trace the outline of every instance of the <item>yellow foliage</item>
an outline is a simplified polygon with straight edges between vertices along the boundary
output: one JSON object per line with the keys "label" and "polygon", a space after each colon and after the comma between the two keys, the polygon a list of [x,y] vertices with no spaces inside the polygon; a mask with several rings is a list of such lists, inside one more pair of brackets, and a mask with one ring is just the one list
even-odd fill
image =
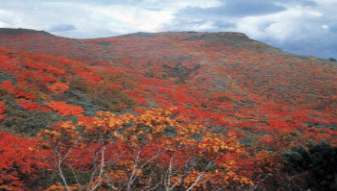
{"label": "yellow foliage", "polygon": [[[226,137],[221,134],[216,134],[209,132],[203,125],[196,123],[189,123],[180,118],[176,118],[172,110],[153,109],[145,112],[139,115],[126,114],[122,115],[116,115],[109,112],[98,112],[96,116],[89,119],[91,120],[80,120],[76,123],[68,121],[59,124],[53,128],[45,131],[41,134],[48,137],[55,142],[62,141],[65,134],[72,139],[81,140],[81,136],[86,141],[91,141],[90,136],[95,141],[98,137],[107,139],[106,142],[121,142],[126,144],[130,147],[139,148],[143,144],[153,143],[161,147],[167,151],[174,152],[182,148],[192,156],[199,157],[209,160],[213,160],[219,156],[226,154],[240,154],[244,153],[244,149],[238,142],[234,136],[230,137]],[[249,178],[240,175],[235,172],[236,162],[233,158],[219,163],[214,171],[192,170],[184,179],[185,186],[191,185],[202,172],[202,179],[197,184],[201,186],[209,182],[216,184],[226,184],[232,182],[251,186],[252,182]],[[134,160],[122,160],[115,163],[125,168],[123,169],[114,169],[105,174],[105,180],[123,181],[127,180],[128,172],[133,168]],[[172,182],[180,181],[181,173],[172,175]],[[144,177],[142,169],[137,169],[135,175],[139,177]],[[174,135],[166,135],[168,127],[175,130]],[[193,139],[194,135],[201,135],[200,139]],[[55,184],[49,191],[58,187]]]}

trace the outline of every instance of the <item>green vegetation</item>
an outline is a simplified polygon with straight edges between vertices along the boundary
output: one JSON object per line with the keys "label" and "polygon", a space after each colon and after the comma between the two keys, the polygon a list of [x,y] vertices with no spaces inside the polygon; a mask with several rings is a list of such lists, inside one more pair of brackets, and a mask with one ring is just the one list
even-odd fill
{"label": "green vegetation", "polygon": [[285,170],[289,172],[293,176],[297,176],[302,177],[302,182],[303,186],[313,191],[318,191],[322,190],[327,191],[333,191],[337,190],[337,148],[325,143],[314,145],[309,145],[308,148],[301,147],[295,148],[289,151],[284,154]]}

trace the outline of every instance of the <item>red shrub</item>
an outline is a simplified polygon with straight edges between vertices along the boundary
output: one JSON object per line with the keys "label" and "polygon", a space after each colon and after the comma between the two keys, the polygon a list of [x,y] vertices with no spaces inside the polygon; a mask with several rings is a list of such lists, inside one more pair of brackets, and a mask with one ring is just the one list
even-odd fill
{"label": "red shrub", "polygon": [[4,116],[6,109],[6,107],[4,102],[0,101],[0,121],[1,121],[5,118],[5,114]]}
{"label": "red shrub", "polygon": [[62,101],[52,101],[48,103],[48,107],[49,107],[60,114],[65,116],[74,115],[78,115],[83,113],[84,111],[82,107],[80,106],[72,105]]}
{"label": "red shrub", "polygon": [[[37,174],[40,169],[50,169],[49,165],[45,162],[45,158],[49,155],[49,151],[36,149],[39,144],[36,139],[29,139],[12,135],[6,132],[0,132],[0,159],[1,157],[0,166],[0,190],[26,190],[24,187],[24,183],[38,177]],[[23,180],[21,177],[30,177]]]}
{"label": "red shrub", "polygon": [[57,82],[53,84],[49,86],[48,85],[48,90],[54,93],[62,94],[62,93],[66,92],[69,88],[69,86],[65,83],[59,82]]}
{"label": "red shrub", "polygon": [[11,94],[15,94],[16,92],[16,88],[10,80],[6,80],[0,83],[0,89],[2,89],[6,91]]}

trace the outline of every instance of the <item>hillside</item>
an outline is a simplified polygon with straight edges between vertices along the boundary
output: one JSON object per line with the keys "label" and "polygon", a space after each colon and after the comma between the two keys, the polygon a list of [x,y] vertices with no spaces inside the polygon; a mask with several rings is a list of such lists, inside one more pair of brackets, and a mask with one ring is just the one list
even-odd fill
{"label": "hillside", "polygon": [[242,33],[209,33],[189,32],[139,33],[108,38],[90,39],[72,39],[55,36],[46,32],[21,29],[0,29],[0,128],[4,133],[19,134],[26,139],[32,139],[41,132],[63,121],[79,121],[93,117],[100,111],[105,111],[120,115],[128,113],[136,115],[155,108],[172,109],[188,122],[197,123],[205,127],[205,132],[214,132],[224,136],[234,137],[249,151],[251,160],[259,156],[257,151],[264,151],[280,153],[290,148],[310,142],[318,142],[325,141],[333,145],[337,144],[337,63],[326,60],[296,56],[251,39]]}

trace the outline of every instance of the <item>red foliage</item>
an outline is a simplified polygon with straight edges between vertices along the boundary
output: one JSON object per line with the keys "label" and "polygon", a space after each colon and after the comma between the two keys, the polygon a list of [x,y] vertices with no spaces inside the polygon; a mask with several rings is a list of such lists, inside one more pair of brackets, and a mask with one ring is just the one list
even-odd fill
{"label": "red foliage", "polygon": [[36,98],[34,94],[27,92],[23,90],[18,89],[16,93],[16,97],[19,98],[23,98],[32,100]]}
{"label": "red foliage", "polygon": [[36,97],[31,93],[27,92],[13,85],[12,81],[8,80],[1,82],[0,85],[0,89],[2,89],[6,91],[8,93],[15,96],[15,97],[20,98],[33,99]]}
{"label": "red foliage", "polygon": [[57,82],[53,84],[49,86],[48,85],[48,90],[54,93],[61,94],[65,92],[69,89],[69,86],[65,83],[59,82]]}
{"label": "red foliage", "polygon": [[32,101],[25,99],[17,99],[16,102],[20,107],[26,110],[33,111],[35,110],[40,111],[47,112],[51,110],[48,107],[40,105],[40,104],[32,102]]}
{"label": "red foliage", "polygon": [[85,79],[89,84],[93,85],[100,81],[101,79],[101,77],[100,77],[91,71],[89,71],[81,69],[82,70],[76,71],[77,75],[83,79]]}
{"label": "red foliage", "polygon": [[288,133],[292,131],[293,131],[293,129],[289,124],[288,122],[280,120],[274,119],[270,119],[269,123],[272,128],[280,132],[284,133]]}
{"label": "red foliage", "polygon": [[[26,190],[24,187],[24,182],[36,178],[37,172],[41,169],[50,169],[49,165],[45,161],[46,157],[49,155],[49,151],[37,150],[38,141],[33,139],[27,139],[22,137],[18,137],[5,132],[0,132],[0,158],[1,156],[0,165],[0,190]],[[24,180],[20,178],[24,176],[28,178]]]}
{"label": "red foliage", "polygon": [[0,85],[0,89],[2,89],[8,92],[8,93],[13,94],[15,95],[16,91],[16,87],[13,85],[12,81],[8,80],[1,82]]}
{"label": "red foliage", "polygon": [[36,150],[38,144],[39,144],[37,140],[32,139],[28,139],[12,135],[6,132],[0,132],[0,148],[2,157],[0,163],[0,169],[10,169],[15,165],[19,166],[20,172],[27,174],[32,173],[36,170],[40,168],[47,168],[47,164],[43,162],[43,156],[48,154],[40,150]]}
{"label": "red foliage", "polygon": [[49,107],[60,114],[65,116],[74,115],[79,115],[83,113],[84,111],[82,107],[80,106],[68,104],[66,102],[60,101],[52,101],[47,104],[48,106]]}
{"label": "red foliage", "polygon": [[[91,93],[86,92],[97,85],[98,81],[104,81],[109,89],[117,90],[129,96],[136,103],[132,111],[141,112],[150,107],[161,107],[165,108],[174,106],[187,121],[199,122],[206,127],[214,127],[221,132],[222,127],[228,135],[238,136],[239,139],[250,136],[261,146],[270,146],[277,151],[281,151],[291,144],[287,139],[292,131],[297,137],[292,142],[324,139],[337,145],[335,137],[337,133],[333,125],[337,123],[337,88],[337,69],[335,65],[312,59],[303,59],[263,50],[263,46],[257,49],[255,42],[252,49],[249,42],[243,46],[233,46],[224,39],[213,36],[208,40],[207,34],[183,34],[162,34],[151,37],[133,36],[118,37],[110,39],[82,40],[75,41],[54,37],[51,41],[50,37],[15,36],[2,38],[0,44],[14,50],[0,48],[0,72],[16,79],[0,81],[0,88],[15,99],[17,104],[24,110],[55,111],[64,116],[80,115],[79,119],[88,124],[92,123],[92,118],[83,115],[84,109],[80,106],[70,104],[66,102],[68,95],[64,95],[77,79],[84,81],[83,92],[79,91],[84,97]],[[95,145],[90,145],[85,149],[77,149],[71,152],[73,163],[82,166],[91,160],[90,156],[95,149]],[[14,146],[20,139],[28,144],[25,138],[10,139],[7,134],[8,147],[13,147],[13,152],[6,151],[0,155],[12,155],[11,161],[16,150]],[[0,181],[10,179],[20,188],[16,173],[8,172],[7,176],[0,173]],[[0,100],[0,121],[5,118],[6,106],[4,102]],[[119,148],[109,148],[107,155],[114,157],[111,151],[115,149],[118,154],[124,149],[121,144]],[[143,156],[156,148],[156,146],[145,148]],[[222,160],[237,160],[228,156],[222,156]],[[162,161],[168,161],[169,154],[165,153]],[[5,142],[1,140],[0,146],[6,147]],[[20,50],[32,50],[31,54]],[[40,46],[31,46],[38,41]],[[308,123],[317,124],[309,128]],[[114,46],[100,46],[108,43]],[[65,99],[56,101],[55,97]],[[241,162],[251,163],[247,159]],[[252,150],[257,148],[252,144]],[[184,154],[178,154],[183,158]]]}
{"label": "red foliage", "polygon": [[5,117],[6,106],[4,102],[0,101],[0,123]]}
{"label": "red foliage", "polygon": [[259,142],[264,143],[262,144],[268,145],[272,144],[274,140],[273,136],[269,135],[265,135],[259,138]]}

